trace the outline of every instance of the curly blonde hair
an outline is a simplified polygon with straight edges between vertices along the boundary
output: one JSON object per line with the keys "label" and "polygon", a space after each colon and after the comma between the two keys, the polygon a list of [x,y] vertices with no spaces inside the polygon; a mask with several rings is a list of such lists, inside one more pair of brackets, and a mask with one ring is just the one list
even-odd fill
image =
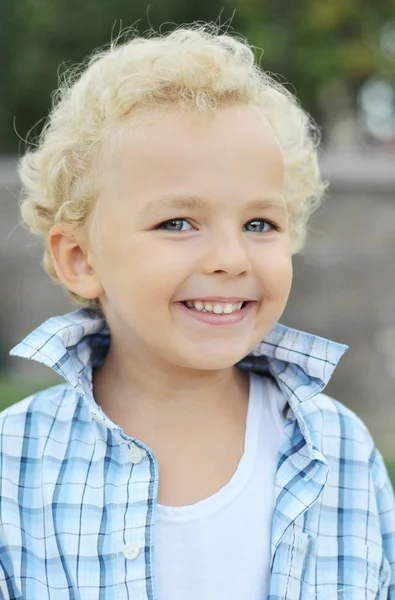
{"label": "curly blonde hair", "polygon": [[[292,253],[300,252],[305,242],[307,221],[322,199],[327,186],[321,181],[317,161],[317,149],[320,139],[319,131],[291,93],[256,64],[252,47],[240,36],[220,33],[217,25],[195,23],[187,27],[182,26],[169,33],[113,42],[106,49],[95,52],[85,64],[67,73],[54,96],[54,104],[36,147],[25,154],[19,163],[19,172],[24,188],[21,204],[22,220],[29,229],[43,238],[45,245],[42,265],[52,279],[59,282],[48,246],[48,233],[55,223],[65,231],[76,230],[86,223],[98,194],[100,174],[94,171],[94,165],[111,130],[133,115],[153,113],[157,108],[178,105],[182,108],[192,108],[200,114],[238,103],[253,105],[273,130],[281,146],[285,171],[285,194],[289,215],[289,227]],[[87,300],[67,290],[72,302],[85,307],[99,307],[98,300]]]}

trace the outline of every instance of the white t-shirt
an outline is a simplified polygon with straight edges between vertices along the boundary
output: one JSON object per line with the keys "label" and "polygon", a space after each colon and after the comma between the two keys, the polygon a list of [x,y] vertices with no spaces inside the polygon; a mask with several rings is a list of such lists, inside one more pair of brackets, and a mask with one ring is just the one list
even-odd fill
{"label": "white t-shirt", "polygon": [[278,449],[284,423],[282,412],[285,405],[285,399],[272,379],[250,373],[250,388],[247,414],[244,453],[230,482],[215,494],[192,505],[177,507],[158,505],[155,535],[155,575],[158,600],[239,600],[243,598],[250,600],[261,600],[267,597],[269,578],[271,525],[274,506],[274,491]]}

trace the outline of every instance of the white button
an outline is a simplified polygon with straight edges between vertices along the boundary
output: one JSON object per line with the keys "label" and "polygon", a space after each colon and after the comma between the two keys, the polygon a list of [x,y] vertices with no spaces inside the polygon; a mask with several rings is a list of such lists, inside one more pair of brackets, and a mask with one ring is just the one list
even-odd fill
{"label": "white button", "polygon": [[123,553],[126,559],[131,559],[131,560],[135,559],[139,556],[140,552],[140,548],[136,543],[132,542],[130,542],[124,546]]}
{"label": "white button", "polygon": [[140,463],[146,454],[146,452],[142,449],[133,444],[130,448],[129,451],[130,459],[133,464],[137,464]]}

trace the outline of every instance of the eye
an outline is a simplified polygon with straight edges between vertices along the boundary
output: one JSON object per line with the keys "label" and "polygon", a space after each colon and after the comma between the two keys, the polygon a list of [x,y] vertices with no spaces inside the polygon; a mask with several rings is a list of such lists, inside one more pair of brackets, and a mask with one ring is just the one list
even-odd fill
{"label": "eye", "polygon": [[[191,225],[186,219],[180,218],[169,220],[158,225],[156,229],[159,229],[171,232],[178,232],[188,231],[192,229]],[[184,228],[183,225],[184,224],[188,225],[188,228]]]}
{"label": "eye", "polygon": [[272,222],[265,219],[256,219],[248,222],[245,226],[246,228],[250,226],[252,228],[247,231],[254,233],[265,233],[273,229],[277,231],[279,230],[279,227]]}

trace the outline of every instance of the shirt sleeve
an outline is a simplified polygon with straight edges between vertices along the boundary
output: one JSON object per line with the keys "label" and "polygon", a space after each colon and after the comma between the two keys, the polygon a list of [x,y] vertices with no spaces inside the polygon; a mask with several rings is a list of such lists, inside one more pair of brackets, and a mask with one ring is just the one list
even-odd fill
{"label": "shirt sleeve", "polygon": [[382,583],[388,585],[388,595],[385,596],[386,600],[395,600],[395,500],[393,488],[382,456],[376,447],[373,452],[371,461],[373,478],[375,483],[375,489],[377,506],[384,553],[380,572]]}

